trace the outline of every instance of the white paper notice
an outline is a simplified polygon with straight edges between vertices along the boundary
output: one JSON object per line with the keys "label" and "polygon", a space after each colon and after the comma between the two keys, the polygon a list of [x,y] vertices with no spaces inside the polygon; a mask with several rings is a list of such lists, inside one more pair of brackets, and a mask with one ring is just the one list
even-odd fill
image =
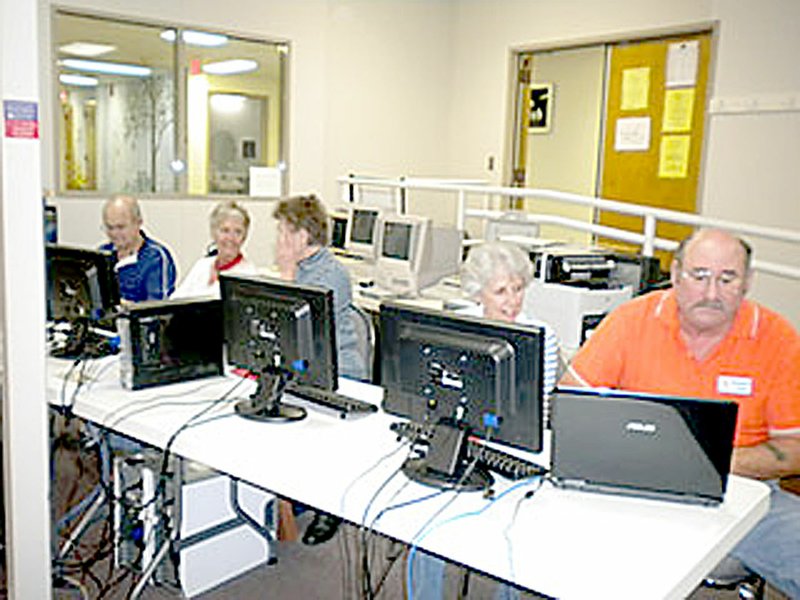
{"label": "white paper notice", "polygon": [[665,84],[667,88],[674,87],[688,87],[696,85],[699,51],[699,40],[689,40],[670,44],[667,53],[666,78]]}
{"label": "white paper notice", "polygon": [[282,196],[281,173],[281,169],[274,167],[262,167],[250,166],[249,171],[249,192],[250,196],[254,196],[276,198]]}
{"label": "white paper notice", "polygon": [[619,152],[632,151],[648,151],[650,144],[651,122],[651,117],[619,118],[616,123],[615,142],[615,150]]}

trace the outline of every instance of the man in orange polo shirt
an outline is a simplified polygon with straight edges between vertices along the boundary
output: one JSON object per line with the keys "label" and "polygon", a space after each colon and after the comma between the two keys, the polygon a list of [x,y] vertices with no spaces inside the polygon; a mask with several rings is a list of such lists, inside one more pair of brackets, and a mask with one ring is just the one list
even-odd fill
{"label": "man in orange polo shirt", "polygon": [[772,481],[771,510],[732,553],[750,568],[794,598],[800,598],[800,498],[782,491],[775,482],[779,477],[800,474],[800,337],[791,324],[776,313],[744,298],[752,281],[750,245],[721,230],[700,230],[681,244],[671,266],[672,289],[648,294],[630,301],[608,316],[575,356],[561,384],[615,388],[663,394],[737,400],[739,407],[732,471],[739,475]]}

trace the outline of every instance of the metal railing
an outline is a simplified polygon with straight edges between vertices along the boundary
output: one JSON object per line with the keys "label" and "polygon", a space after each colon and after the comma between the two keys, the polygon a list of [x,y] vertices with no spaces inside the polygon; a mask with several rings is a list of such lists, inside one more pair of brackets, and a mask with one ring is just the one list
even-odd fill
{"label": "metal railing", "polygon": [[[655,250],[673,251],[677,246],[677,241],[657,237],[656,226],[659,221],[695,227],[710,227],[722,229],[738,235],[791,244],[797,248],[793,255],[800,255],[800,231],[755,225],[676,211],[551,190],[494,186],[440,179],[406,178],[399,179],[351,176],[344,176],[337,179],[340,186],[347,188],[355,186],[383,187],[396,190],[398,197],[406,190],[422,190],[452,193],[456,200],[456,227],[464,230],[468,217],[502,222],[507,220],[514,223],[527,222],[538,225],[554,225],[634,244],[641,246],[641,253],[645,256],[652,256]],[[485,205],[492,205],[495,199],[508,198],[531,200],[549,200],[642,218],[642,232],[634,232],[562,216],[536,213],[535,206],[528,206],[522,222],[517,212],[512,222],[507,211],[467,207],[467,200],[475,197],[483,199]],[[754,269],[792,280],[800,280],[800,267],[784,263],[755,259],[752,264]]]}

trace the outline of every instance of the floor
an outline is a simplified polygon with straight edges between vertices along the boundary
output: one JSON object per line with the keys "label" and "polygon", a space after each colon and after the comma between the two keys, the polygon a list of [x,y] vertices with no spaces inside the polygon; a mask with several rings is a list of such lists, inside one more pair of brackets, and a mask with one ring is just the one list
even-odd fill
{"label": "floor", "polygon": [[[211,590],[197,597],[203,600],[220,600],[268,597],[272,598],[333,600],[368,597],[366,593],[360,593],[362,577],[362,536],[355,528],[345,525],[329,543],[310,547],[298,542],[280,542],[278,546],[279,563],[256,568],[216,589]],[[54,599],[85,598],[127,598],[136,582],[136,574],[112,566],[109,520],[99,519],[91,525],[65,560],[59,561],[61,577],[54,577]],[[66,510],[93,488],[98,479],[98,462],[95,454],[82,446],[73,423],[64,428],[60,423],[60,435],[55,437],[53,457],[53,507],[55,519],[62,520]],[[383,538],[368,539],[371,589],[375,598],[397,599],[405,597],[406,548]],[[470,573],[465,583],[464,569],[449,565],[445,581],[445,598],[494,599],[498,586],[492,579],[476,573]],[[161,585],[147,585],[141,597],[146,600],[163,600],[184,598],[180,590],[169,583],[167,574]],[[693,600],[732,600],[739,597],[736,592],[698,589],[689,597]],[[603,582],[599,597],[613,598],[613,583]],[[769,600],[785,600],[785,596],[768,587],[765,597]],[[311,516],[306,513],[297,517],[301,532]],[[59,548],[63,547],[64,535],[57,542]],[[523,599],[537,596],[522,594]],[[0,597],[5,597],[4,584]]]}

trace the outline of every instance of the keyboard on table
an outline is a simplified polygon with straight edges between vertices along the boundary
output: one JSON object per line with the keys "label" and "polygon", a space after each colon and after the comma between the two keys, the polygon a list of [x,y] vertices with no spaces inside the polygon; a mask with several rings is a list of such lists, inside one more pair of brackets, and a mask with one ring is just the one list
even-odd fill
{"label": "keyboard on table", "polygon": [[291,384],[285,389],[288,393],[298,398],[320,405],[338,412],[341,418],[345,418],[349,415],[356,414],[365,414],[377,412],[378,408],[376,405],[344,395],[334,391],[324,390],[317,387],[293,384]]}
{"label": "keyboard on table", "polygon": [[[547,469],[537,463],[488,445],[481,440],[470,436],[467,441],[466,454],[467,458],[477,459],[479,464],[505,478],[511,480],[520,480],[547,474]],[[396,422],[391,425],[391,429],[401,438],[423,441],[432,437],[434,426],[410,422]]]}

